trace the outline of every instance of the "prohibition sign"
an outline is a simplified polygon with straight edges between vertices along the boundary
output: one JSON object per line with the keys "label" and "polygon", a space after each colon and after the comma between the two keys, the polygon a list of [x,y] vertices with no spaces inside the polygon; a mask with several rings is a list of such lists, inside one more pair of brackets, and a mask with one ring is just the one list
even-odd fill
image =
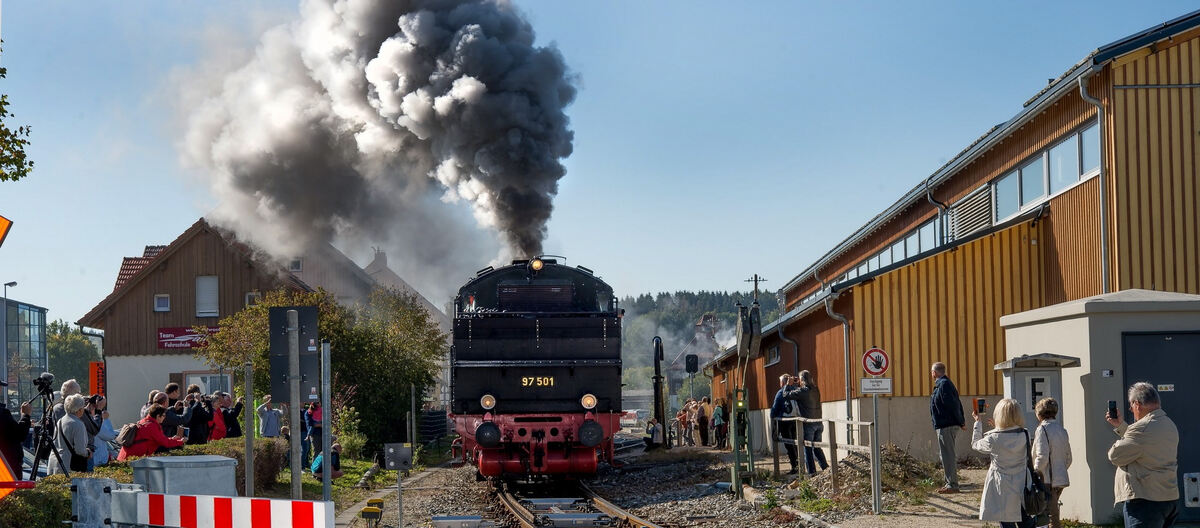
{"label": "prohibition sign", "polygon": [[862,365],[866,373],[873,376],[881,376],[886,373],[890,366],[890,359],[885,351],[876,347],[867,350],[863,356]]}

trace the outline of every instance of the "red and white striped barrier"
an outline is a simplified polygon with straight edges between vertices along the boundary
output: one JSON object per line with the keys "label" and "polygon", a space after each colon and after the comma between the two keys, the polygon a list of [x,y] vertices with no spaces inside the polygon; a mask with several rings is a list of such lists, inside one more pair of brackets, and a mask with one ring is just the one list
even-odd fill
{"label": "red and white striped barrier", "polygon": [[332,502],[212,496],[171,495],[148,493],[140,493],[137,498],[137,523],[157,526],[182,528],[335,528],[334,507]]}

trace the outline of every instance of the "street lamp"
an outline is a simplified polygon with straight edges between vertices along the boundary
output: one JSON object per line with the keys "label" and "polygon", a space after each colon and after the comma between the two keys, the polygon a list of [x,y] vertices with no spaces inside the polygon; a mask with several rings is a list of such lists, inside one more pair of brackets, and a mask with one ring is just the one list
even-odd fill
{"label": "street lamp", "polygon": [[[17,286],[17,281],[11,281],[3,284],[3,296],[0,302],[0,361],[0,378],[7,382],[9,376],[8,369],[9,359],[7,355],[8,345],[7,326],[7,300],[7,288]],[[8,397],[7,390],[3,400],[7,401]]]}

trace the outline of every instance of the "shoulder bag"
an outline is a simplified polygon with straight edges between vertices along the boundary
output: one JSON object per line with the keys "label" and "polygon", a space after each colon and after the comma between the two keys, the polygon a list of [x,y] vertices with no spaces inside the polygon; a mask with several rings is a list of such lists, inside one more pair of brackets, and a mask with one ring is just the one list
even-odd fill
{"label": "shoulder bag", "polygon": [[1052,495],[1050,491],[1045,485],[1039,473],[1034,470],[1032,465],[1031,442],[1027,430],[1022,429],[1025,434],[1027,451],[1027,473],[1028,477],[1024,489],[1023,506],[1026,515],[1033,517],[1045,514],[1052,499]]}

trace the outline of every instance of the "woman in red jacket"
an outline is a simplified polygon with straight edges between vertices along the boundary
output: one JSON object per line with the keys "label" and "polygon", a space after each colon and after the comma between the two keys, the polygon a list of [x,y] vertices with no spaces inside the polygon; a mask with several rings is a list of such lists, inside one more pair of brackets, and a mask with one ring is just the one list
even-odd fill
{"label": "woman in red jacket", "polygon": [[223,439],[227,436],[227,428],[225,424],[224,417],[220,403],[224,400],[221,392],[215,392],[212,397],[214,404],[214,411],[212,414],[212,418],[209,422],[209,441],[215,441]]}
{"label": "woman in red jacket", "polygon": [[[131,457],[151,455],[161,450],[180,446],[184,444],[184,436],[180,434],[171,438],[166,437],[162,431],[161,424],[166,415],[166,408],[155,403],[149,409],[146,417],[137,423],[137,430],[133,445],[126,447],[122,447],[118,456],[118,461],[124,461]],[[180,428],[181,433],[184,428]]]}

